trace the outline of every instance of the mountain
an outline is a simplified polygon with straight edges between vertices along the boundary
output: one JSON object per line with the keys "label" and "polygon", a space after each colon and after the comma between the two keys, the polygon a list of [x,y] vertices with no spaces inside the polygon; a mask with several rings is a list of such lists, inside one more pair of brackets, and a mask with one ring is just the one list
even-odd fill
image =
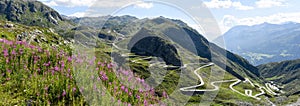
{"label": "mountain", "polygon": [[32,0],[1,0],[0,3],[0,19],[10,21],[15,22],[26,25],[33,26],[52,27],[57,25],[64,20],[60,14],[53,9],[45,5],[38,1]]}
{"label": "mountain", "polygon": [[105,28],[108,29],[121,30],[120,28],[125,26],[125,25],[138,19],[138,18],[132,16],[126,15],[122,16],[107,16],[91,17],[74,18],[70,18],[71,21],[79,25],[84,26],[89,26],[97,29],[101,29]]}
{"label": "mountain", "polygon": [[[82,89],[89,92],[94,90],[86,90],[75,84],[79,81],[73,78],[80,74],[87,75],[85,68],[90,64],[96,63],[98,68],[94,68],[102,76],[96,76],[98,81],[107,82],[103,85],[108,88],[118,87],[122,89],[131,78],[142,79],[143,83],[150,82],[154,85],[155,92],[150,91],[149,95],[134,89],[126,88],[129,92],[121,95],[111,95],[125,102],[134,105],[140,105],[145,104],[131,94],[139,95],[150,103],[156,103],[161,97],[165,96],[163,92],[170,94],[174,92],[181,91],[178,87],[184,87],[202,83],[200,79],[193,72],[199,69],[199,73],[205,82],[204,86],[198,87],[200,89],[213,89],[213,94],[216,81],[225,81],[217,91],[219,92],[212,104],[221,105],[257,104],[266,105],[265,100],[258,101],[250,96],[238,94],[236,91],[243,93],[247,90],[252,89],[254,94],[260,94],[259,86],[265,83],[258,68],[252,65],[242,57],[224,49],[209,41],[195,30],[182,21],[163,17],[140,19],[129,15],[121,16],[86,17],[78,18],[63,16],[54,10],[36,1],[29,1],[3,0],[1,3],[1,19],[0,27],[1,41],[9,44],[5,46],[9,51],[2,47],[1,49],[4,53],[11,52],[13,55],[15,48],[4,39],[14,42],[22,41],[27,42],[35,46],[52,51],[49,55],[48,53],[36,51],[42,55],[41,63],[24,65],[24,68],[28,67],[29,71],[20,71],[14,67],[13,71],[5,69],[12,68],[4,63],[11,59],[1,62],[0,66],[5,76],[0,78],[4,86],[0,86],[1,98],[5,98],[0,103],[10,100],[8,104],[23,104],[19,101],[26,101],[26,104],[48,104],[55,105],[64,104],[68,105],[73,104],[89,104],[87,99],[80,93]],[[89,64],[76,65],[72,67],[73,63],[81,63],[82,58],[77,59],[71,54],[75,52],[71,48],[81,47],[90,49],[94,49],[86,52],[95,53],[95,61],[87,59]],[[109,63],[112,61],[117,62],[125,62],[131,69],[119,69],[123,74],[130,77],[123,83],[119,82],[118,75],[111,70],[120,68],[122,64]],[[190,103],[199,103],[201,98],[205,96],[198,92],[191,95]],[[29,58],[25,57],[22,61],[27,61],[33,63],[40,58],[37,56],[28,54]],[[170,95],[170,98],[175,101],[181,101],[182,97],[175,95]],[[261,98],[269,97],[273,99],[273,94],[264,94]],[[253,86],[247,83],[248,78],[258,86]],[[101,100],[110,101],[111,97],[103,99],[104,94],[102,92]],[[77,66],[83,66],[82,71],[75,70]],[[87,86],[86,88],[98,89],[94,83],[92,87]],[[66,21],[71,26],[67,28],[63,25]],[[68,51],[66,55],[55,51]],[[17,65],[18,58],[10,63]],[[28,73],[29,77],[19,78],[24,76],[23,73]],[[236,92],[230,86],[235,83]],[[7,74],[15,75],[9,79]],[[237,81],[242,80],[239,83],[233,82],[232,79]],[[156,97],[148,99],[143,96]],[[72,63],[71,58],[77,61]],[[43,73],[41,73],[47,71],[47,76]],[[1,55],[1,59],[6,55]],[[161,58],[165,62],[160,62]],[[91,79],[86,79],[88,83]],[[116,89],[118,93],[121,89]],[[124,53],[125,50],[130,53]],[[19,89],[21,85],[23,89]],[[182,94],[185,92],[177,92]]]}
{"label": "mountain", "polygon": [[284,91],[287,91],[287,94],[290,95],[298,95],[300,92],[300,70],[300,59],[296,60],[292,60],[280,62],[271,63],[260,65],[258,67],[260,71],[262,76],[266,79],[273,82],[283,86]]}
{"label": "mountain", "polygon": [[298,23],[288,22],[290,23],[279,24],[275,24],[265,23],[257,25],[251,26],[238,26],[234,27],[227,32],[222,36],[213,41],[217,44],[224,39],[226,49],[241,56],[245,58],[253,64],[258,65],[267,63],[272,62],[277,62],[287,60],[299,59],[300,57],[299,53],[300,47],[300,42],[299,44],[300,36],[300,24]]}
{"label": "mountain", "polygon": [[[118,37],[129,39],[136,37],[138,35],[144,35],[136,33],[141,33],[141,30],[147,30],[155,33],[152,35],[156,35],[168,37],[171,40],[178,46],[176,47],[181,47],[185,50],[187,50],[203,58],[216,62],[217,65],[222,66],[227,66],[225,70],[226,70],[238,78],[244,81],[244,77],[250,77],[255,79],[259,79],[259,73],[257,68],[251,65],[248,61],[237,55],[225,50],[214,44],[208,41],[205,37],[200,34],[194,29],[188,26],[183,22],[179,20],[170,19],[162,17],[155,18],[151,19],[146,18],[144,19],[138,19],[134,17],[130,16],[109,16],[111,17],[105,16],[107,17],[97,17],[91,18],[87,17],[83,18],[78,18],[71,21],[77,24],[85,26],[90,26],[97,30],[101,26],[95,26],[94,23],[103,23],[104,29],[108,30],[112,30],[111,33],[120,33],[118,34],[113,34]],[[149,44],[147,49],[151,50],[156,50],[158,44],[153,44],[151,47],[151,40],[143,40],[146,42],[139,42],[135,47],[145,47],[144,44]],[[145,31],[142,31],[144,34],[149,32]],[[164,43],[169,44],[164,41],[160,43]],[[169,51],[175,51],[170,49]],[[154,52],[149,54],[155,54]],[[171,55],[170,53],[166,55]],[[93,23],[90,22],[96,21]],[[178,61],[176,64],[178,65]]]}
{"label": "mountain", "polygon": [[[178,52],[173,44],[168,41],[157,36],[155,36],[155,33],[150,33],[152,32],[144,28],[138,32],[128,45],[128,48],[131,48],[131,53],[134,53],[138,55],[149,56],[154,56],[162,58],[166,63],[167,65],[180,66],[182,65],[179,55],[178,57]],[[135,39],[135,38],[143,38],[141,39]],[[133,42],[136,40],[137,40],[137,42]]]}

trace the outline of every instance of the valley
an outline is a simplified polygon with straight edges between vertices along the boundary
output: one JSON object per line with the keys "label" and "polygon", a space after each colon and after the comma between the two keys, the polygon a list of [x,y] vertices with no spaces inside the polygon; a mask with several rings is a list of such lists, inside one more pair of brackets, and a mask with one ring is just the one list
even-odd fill
{"label": "valley", "polygon": [[[170,106],[177,105],[206,105],[219,106],[228,105],[232,106],[275,105],[282,106],[299,102],[299,76],[300,62],[297,56],[299,23],[289,23],[281,25],[275,25],[266,23],[254,26],[239,26],[232,29],[223,36],[225,41],[233,41],[226,44],[228,48],[222,48],[215,42],[211,42],[203,35],[183,21],[164,17],[140,18],[128,15],[116,16],[82,17],[73,17],[63,16],[53,9],[39,1],[21,0],[0,0],[0,7],[0,90],[0,105],[91,105],[145,106],[154,105]],[[259,47],[252,43],[253,39],[257,40]],[[241,39],[248,35],[253,38]],[[260,31],[261,27],[267,31]],[[223,40],[221,36],[218,40]]]}

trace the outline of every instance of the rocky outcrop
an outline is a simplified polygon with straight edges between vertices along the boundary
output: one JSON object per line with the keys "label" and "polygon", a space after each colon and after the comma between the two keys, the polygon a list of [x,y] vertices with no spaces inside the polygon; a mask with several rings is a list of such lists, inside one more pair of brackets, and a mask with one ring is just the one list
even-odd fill
{"label": "rocky outcrop", "polygon": [[[177,51],[174,45],[171,44],[171,43],[164,39],[154,35],[150,36],[146,36],[151,34],[148,33],[150,32],[146,32],[149,30],[143,29],[138,33],[137,33],[128,45],[128,48],[130,48],[131,52],[139,55],[146,56],[153,56],[162,58],[166,63],[168,65],[181,66],[181,61]],[[134,38],[142,38],[140,39],[136,39]]]}
{"label": "rocky outcrop", "polygon": [[63,21],[63,19],[58,12],[47,6],[38,1],[26,0],[4,0],[0,1],[0,15],[1,15],[7,19],[9,21],[16,22],[27,25],[34,26],[40,26],[47,27],[57,25],[59,24],[59,21]]}

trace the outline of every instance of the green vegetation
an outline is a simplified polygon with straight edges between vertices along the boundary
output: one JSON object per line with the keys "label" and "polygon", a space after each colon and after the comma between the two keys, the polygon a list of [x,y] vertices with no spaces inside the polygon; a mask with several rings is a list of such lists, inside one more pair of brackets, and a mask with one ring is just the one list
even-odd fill
{"label": "green vegetation", "polygon": [[[282,105],[294,102],[299,98],[298,83],[298,67],[299,59],[291,62],[274,63],[267,65],[258,66],[264,79],[261,78],[259,70],[241,57],[223,49],[211,43],[204,37],[186,24],[179,20],[174,20],[161,17],[153,19],[139,19],[130,16],[126,16],[87,18],[76,18],[69,20],[65,20],[55,11],[39,2],[29,1],[25,1],[5,0],[0,3],[12,4],[0,7],[0,10],[6,10],[6,8],[15,7],[18,12],[14,11],[9,11],[1,12],[0,17],[0,84],[0,98],[5,98],[0,100],[0,105],[119,105],[123,106],[136,105],[148,105],[152,104],[165,105],[184,105],[182,103],[189,102],[185,105],[194,105],[201,104],[217,106],[226,105],[268,105],[267,101],[267,97],[276,104]],[[199,78],[195,75],[194,71],[208,62],[214,62],[214,66],[206,67],[197,71],[202,78],[205,84],[197,89],[215,89],[211,82],[228,80],[249,78],[254,84],[264,85],[264,80],[275,81],[279,81],[287,93],[281,96],[276,96],[267,92],[267,94],[260,96],[260,101],[251,97],[239,94],[229,87],[234,82],[217,83],[220,87],[219,91],[205,92],[215,95],[211,105],[206,99],[206,95],[201,92],[196,92],[193,94],[186,94],[186,92],[180,92],[179,88],[196,85],[201,83]],[[232,87],[239,92],[245,93],[245,90],[253,90],[253,95],[261,93],[258,86],[253,87],[250,83],[242,82]],[[147,39],[143,39],[133,44],[128,43],[137,36],[142,37],[147,35],[152,36]],[[132,47],[131,53],[127,53],[115,47],[115,44],[120,48]],[[166,62],[159,65],[151,63],[161,58]],[[164,68],[165,64],[179,66],[176,68]],[[117,59],[125,62],[125,64],[118,64]],[[128,54],[129,59],[122,56]],[[118,59],[112,58],[114,55]],[[22,6],[27,9],[19,8]],[[105,24],[104,21],[109,18]],[[190,48],[196,48],[192,51]]]}

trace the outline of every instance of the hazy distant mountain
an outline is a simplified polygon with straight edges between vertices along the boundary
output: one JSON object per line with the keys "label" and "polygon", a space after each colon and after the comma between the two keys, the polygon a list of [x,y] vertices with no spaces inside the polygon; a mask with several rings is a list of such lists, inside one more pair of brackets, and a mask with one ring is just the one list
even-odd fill
{"label": "hazy distant mountain", "polygon": [[276,24],[264,23],[259,25],[249,26],[237,26],[231,29],[227,32],[221,37],[217,38],[214,42],[218,42],[224,38],[225,42],[226,49],[235,53],[236,53],[245,58],[253,64],[256,65],[272,62],[276,62],[280,61],[298,59],[300,58],[299,52],[300,48],[300,24],[298,23],[289,22],[282,24]]}

